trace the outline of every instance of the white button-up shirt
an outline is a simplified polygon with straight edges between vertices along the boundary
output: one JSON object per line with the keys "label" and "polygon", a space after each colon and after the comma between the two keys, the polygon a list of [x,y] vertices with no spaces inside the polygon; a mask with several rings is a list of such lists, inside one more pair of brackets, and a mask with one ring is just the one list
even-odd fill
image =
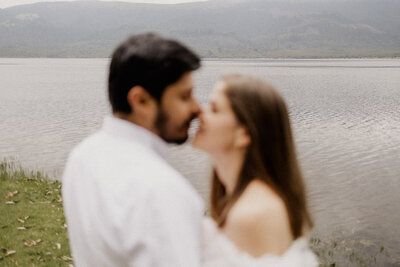
{"label": "white button-up shirt", "polygon": [[71,153],[64,171],[62,190],[70,244],[74,261],[76,266],[95,266],[178,267],[193,267],[200,266],[201,248],[201,237],[203,210],[203,201],[196,191],[186,179],[167,163],[164,157],[167,149],[166,143],[157,136],[141,127],[127,121],[112,117],[106,117],[102,129],[79,144]]}

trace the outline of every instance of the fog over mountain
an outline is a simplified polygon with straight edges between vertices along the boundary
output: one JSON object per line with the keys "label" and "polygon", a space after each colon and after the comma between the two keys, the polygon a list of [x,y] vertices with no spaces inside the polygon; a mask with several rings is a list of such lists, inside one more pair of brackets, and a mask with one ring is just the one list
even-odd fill
{"label": "fog over mountain", "polygon": [[400,56],[400,0],[212,0],[204,2],[170,5],[125,3],[121,2],[104,2],[92,1],[32,4],[0,9],[0,57],[108,57],[116,45],[130,34],[151,31],[177,38],[190,46],[203,56],[208,57],[323,57]]}

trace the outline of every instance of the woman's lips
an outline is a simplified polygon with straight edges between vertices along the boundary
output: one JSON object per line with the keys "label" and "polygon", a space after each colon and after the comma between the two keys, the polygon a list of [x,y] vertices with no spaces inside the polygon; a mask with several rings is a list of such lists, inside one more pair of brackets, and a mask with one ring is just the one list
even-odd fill
{"label": "woman's lips", "polygon": [[204,131],[204,127],[200,124],[200,125],[197,132],[200,133]]}

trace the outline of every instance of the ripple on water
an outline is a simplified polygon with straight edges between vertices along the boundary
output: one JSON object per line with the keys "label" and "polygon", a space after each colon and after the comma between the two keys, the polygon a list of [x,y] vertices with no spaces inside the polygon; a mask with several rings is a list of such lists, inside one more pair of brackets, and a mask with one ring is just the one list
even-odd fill
{"label": "ripple on water", "polygon": [[[353,233],[363,233],[379,242],[383,239],[384,245],[394,249],[399,247],[400,232],[393,229],[400,224],[399,212],[400,208],[400,109],[400,89],[399,60],[300,60],[230,61],[206,61],[203,68],[195,74],[196,87],[194,93],[201,103],[206,103],[213,85],[221,75],[231,72],[251,74],[271,81],[284,96],[288,104],[298,152],[308,189],[310,202],[316,222],[316,232],[329,236],[337,230]],[[2,83],[0,94],[0,157],[14,156],[25,166],[42,170],[59,177],[70,149],[86,136],[100,127],[104,115],[109,113],[106,94],[106,78],[108,59],[0,59],[0,76]],[[207,156],[187,146],[172,149],[172,162],[195,186],[206,200],[208,196],[211,164]],[[342,234],[342,239],[351,240],[352,235]],[[196,122],[191,129],[192,135],[197,127]],[[13,62],[20,65],[3,65]],[[20,80],[13,77],[25,77]]]}

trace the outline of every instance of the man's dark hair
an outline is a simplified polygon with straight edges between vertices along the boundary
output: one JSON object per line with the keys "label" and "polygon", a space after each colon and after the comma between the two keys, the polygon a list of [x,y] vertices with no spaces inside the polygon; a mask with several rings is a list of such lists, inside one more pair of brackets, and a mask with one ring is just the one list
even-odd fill
{"label": "man's dark hair", "polygon": [[160,101],[166,87],[178,81],[184,73],[198,69],[200,66],[200,60],[198,56],[177,41],[163,38],[153,33],[146,33],[132,36],[120,44],[113,53],[109,73],[108,87],[109,99],[113,112],[131,113],[131,109],[127,101],[127,94],[132,87],[138,85],[143,87],[151,96]]}

